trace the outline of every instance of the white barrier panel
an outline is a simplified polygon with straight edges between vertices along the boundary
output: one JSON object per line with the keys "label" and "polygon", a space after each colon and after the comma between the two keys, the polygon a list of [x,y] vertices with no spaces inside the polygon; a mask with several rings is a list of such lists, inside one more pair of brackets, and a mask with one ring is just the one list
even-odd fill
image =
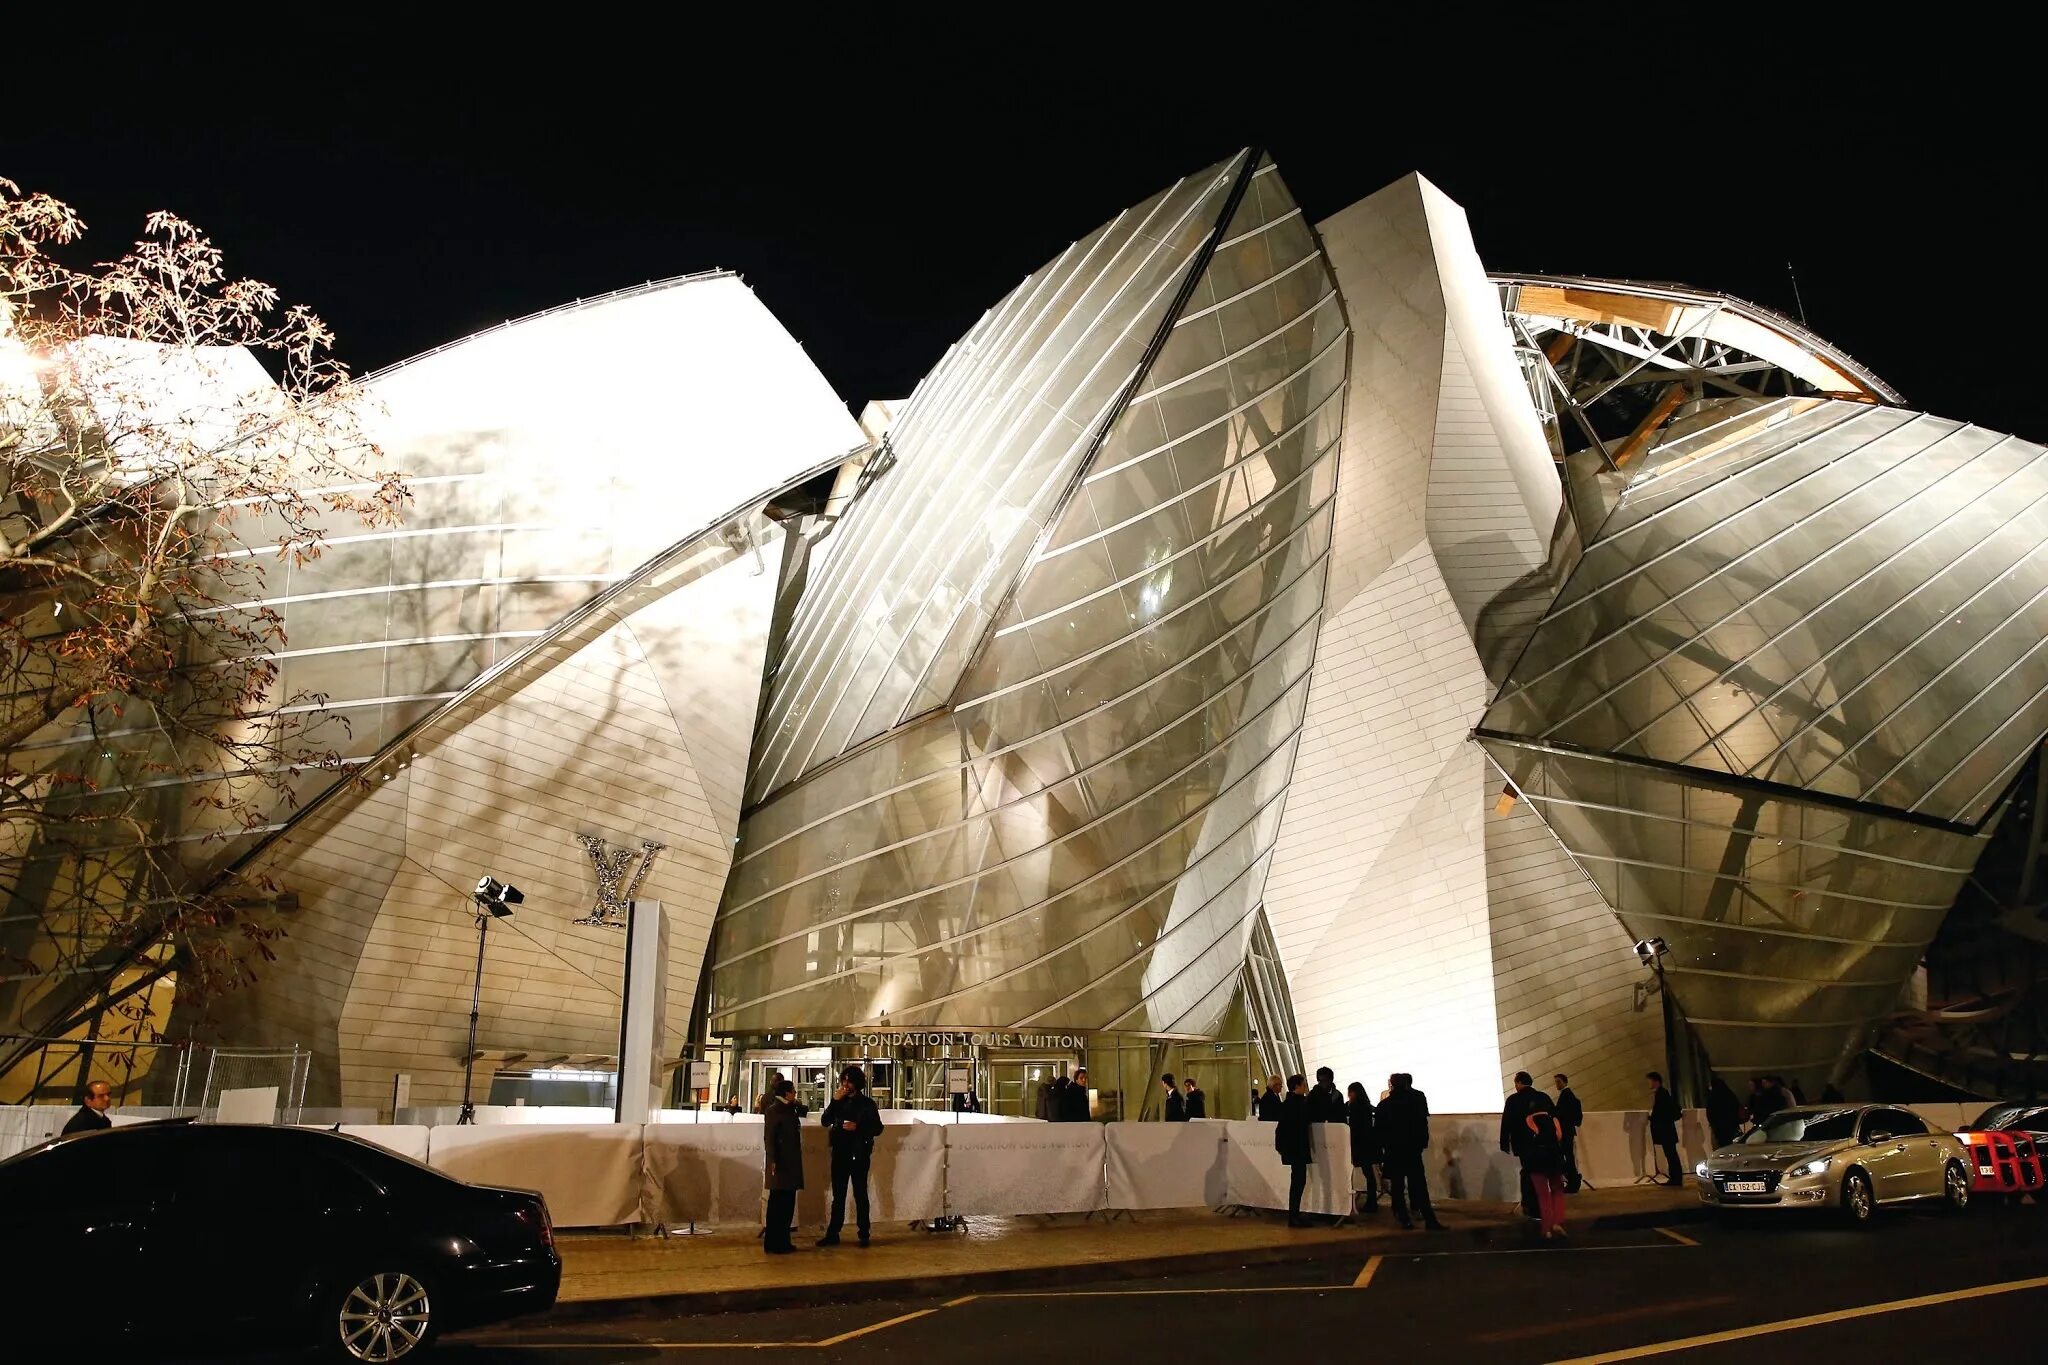
{"label": "white barrier panel", "polygon": [[[575,1106],[475,1105],[473,1126],[510,1125],[564,1124],[592,1125],[613,1123],[614,1113],[609,1107]],[[417,1124],[433,1127],[456,1126],[460,1115],[460,1105],[407,1106],[396,1111],[394,1118],[398,1124]]]}
{"label": "white barrier panel", "polygon": [[[1274,1146],[1276,1124],[1237,1119],[1219,1124],[1227,1130],[1226,1194],[1229,1203],[1252,1208],[1287,1209],[1291,1174]],[[1301,1205],[1303,1214],[1347,1215],[1352,1209],[1349,1127],[1327,1123],[1310,1125],[1313,1158]]]}
{"label": "white barrier panel", "polygon": [[991,1215],[1038,1214],[1093,1211],[1105,1207],[1103,1173],[1106,1145],[1102,1125],[1090,1123],[943,1124],[947,1166],[946,1214]]}
{"label": "white barrier panel", "polygon": [[0,1109],[0,1160],[39,1145],[55,1135],[76,1109],[50,1105],[10,1106]]}
{"label": "white barrier panel", "polygon": [[[646,1135],[642,1217],[649,1221],[757,1225],[762,1208],[764,1149],[760,1124],[693,1125],[686,1123],[650,1125]],[[877,1140],[870,1175],[871,1218],[876,1222],[905,1222],[936,1217],[943,1211],[945,1163],[944,1131],[933,1125],[893,1123],[894,1111],[885,1111],[884,1130]],[[830,1179],[829,1148],[827,1132],[814,1121],[803,1128],[804,1189],[798,1201],[798,1223],[821,1227],[829,1215]]]}
{"label": "white barrier panel", "polygon": [[[339,1128],[339,1133],[366,1141],[398,1155],[425,1163],[428,1159],[430,1130],[423,1126],[413,1125],[343,1124]],[[301,1128],[317,1131],[336,1131],[333,1124],[298,1124]]]}
{"label": "white barrier panel", "polygon": [[[1432,1143],[1423,1163],[1432,1198],[1511,1202],[1520,1199],[1520,1164],[1518,1158],[1499,1152],[1499,1114],[1431,1115]],[[1650,1142],[1647,1110],[1587,1112],[1576,1137],[1574,1157],[1581,1174],[1595,1188],[1614,1188],[1647,1182],[1661,1169],[1662,1152]],[[1712,1148],[1711,1137],[1703,1110],[1685,1110],[1680,1117],[1679,1140],[1682,1171],[1687,1177]]]}
{"label": "white barrier panel", "polygon": [[[883,1111],[884,1130],[876,1142],[869,1181],[872,1222],[907,1222],[938,1217],[945,1209],[946,1133],[939,1125],[895,1122],[896,1111]],[[805,1188],[798,1201],[799,1224],[823,1227],[829,1216],[831,1186],[828,1131],[814,1117],[805,1125],[803,1149]],[[845,1218],[851,1227],[856,1217],[850,1190]]]}
{"label": "white barrier panel", "polygon": [[758,1226],[764,1154],[760,1124],[654,1124],[644,1130],[643,1219],[674,1224],[689,1222]]}
{"label": "white barrier panel", "polygon": [[553,1222],[564,1227],[612,1226],[640,1221],[644,1139],[640,1125],[512,1125],[488,1126],[439,1126],[429,1135],[429,1164],[465,1181],[537,1190],[546,1197]]}
{"label": "white barrier panel", "polygon": [[1500,1115],[1431,1115],[1431,1145],[1424,1158],[1424,1172],[1432,1199],[1471,1200],[1495,1202],[1519,1201],[1521,1168],[1518,1157],[1498,1151]]}
{"label": "white barrier panel", "polygon": [[1229,1126],[1221,1121],[1202,1120],[1183,1123],[1145,1122],[1116,1122],[1105,1125],[1107,1202],[1110,1208],[1139,1210],[1222,1206],[1228,1202],[1226,1138]]}
{"label": "white barrier panel", "polygon": [[952,1125],[1041,1123],[1045,1121],[1032,1118],[984,1113],[954,1113],[943,1110],[884,1110],[884,1123],[908,1122],[929,1125]]}
{"label": "white barrier panel", "polygon": [[[38,1105],[0,1106],[0,1160],[55,1138],[78,1110],[76,1105],[42,1104]],[[109,1121],[116,1127],[192,1115],[194,1111],[160,1106],[124,1106],[108,1110]]]}
{"label": "white barrier panel", "polygon": [[871,1182],[874,1221],[906,1222],[936,1218],[943,1213],[946,1175],[945,1131],[935,1125],[894,1123],[889,1115],[884,1115],[885,1130],[877,1140]]}

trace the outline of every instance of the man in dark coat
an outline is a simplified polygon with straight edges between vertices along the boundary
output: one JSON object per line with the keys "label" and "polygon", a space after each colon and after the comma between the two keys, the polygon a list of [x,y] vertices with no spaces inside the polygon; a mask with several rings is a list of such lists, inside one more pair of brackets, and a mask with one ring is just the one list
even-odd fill
{"label": "man in dark coat", "polygon": [[1426,1094],[1414,1088],[1411,1073],[1396,1073],[1389,1077],[1389,1093],[1377,1108],[1375,1126],[1397,1222],[1404,1228],[1411,1228],[1410,1203],[1430,1231],[1443,1230],[1430,1202],[1422,1159],[1430,1140]]}
{"label": "man in dark coat", "polygon": [[1749,1121],[1754,1125],[1761,1125],[1787,1103],[1787,1097],[1769,1085],[1765,1077],[1753,1076],[1751,1080],[1751,1092],[1749,1100]]}
{"label": "man in dark coat", "polygon": [[1162,1085],[1164,1089],[1164,1122],[1180,1122],[1186,1120],[1185,1103],[1177,1086],[1175,1078],[1170,1072],[1162,1076]]}
{"label": "man in dark coat", "polygon": [[66,1123],[61,1131],[62,1136],[108,1129],[113,1125],[104,1113],[111,1103],[111,1092],[108,1082],[95,1080],[88,1083],[82,1106]]}
{"label": "man in dark coat", "polygon": [[1083,1067],[1077,1069],[1062,1097],[1062,1117],[1065,1122],[1086,1122],[1092,1118],[1087,1069]]}
{"label": "man in dark coat", "polygon": [[[1513,1089],[1504,1102],[1499,1135],[1500,1152],[1522,1157],[1531,1132],[1526,1121],[1528,1114],[1538,1107],[1549,1109],[1548,1098],[1533,1087],[1532,1077],[1525,1071],[1519,1071],[1513,1077]],[[1541,1219],[1541,1210],[1525,1163],[1520,1184],[1521,1205],[1524,1216],[1533,1219]]]}
{"label": "man in dark coat", "polygon": [[1345,1099],[1334,1083],[1334,1073],[1329,1067],[1321,1067],[1316,1070],[1316,1085],[1307,1094],[1309,1121],[1316,1123],[1345,1123]]}
{"label": "man in dark coat", "polygon": [[1741,1106],[1737,1096],[1722,1077],[1715,1075],[1711,1081],[1706,1101],[1706,1114],[1714,1146],[1718,1149],[1735,1141],[1741,1126]]}
{"label": "man in dark coat", "polygon": [[1275,1147],[1281,1159],[1290,1169],[1288,1227],[1304,1227],[1309,1225],[1299,1212],[1309,1166],[1313,1161],[1313,1145],[1310,1123],[1307,1078],[1296,1073],[1289,1081],[1289,1093],[1283,1102],[1275,1130]]}
{"label": "man in dark coat", "polygon": [[1278,1120],[1284,1104],[1284,1096],[1282,1092],[1282,1081],[1278,1075],[1269,1078],[1264,1092],[1258,1096],[1256,1106],[1256,1118],[1260,1121],[1274,1122]]}
{"label": "man in dark coat", "polygon": [[798,1193],[804,1186],[801,1149],[801,1122],[794,1100],[795,1082],[785,1078],[778,1080],[763,1104],[764,1186],[769,1191],[765,1216],[763,1244],[767,1254],[787,1254],[795,1250],[790,1237]]}
{"label": "man in dark coat", "polygon": [[1584,1114],[1581,1102],[1570,1088],[1566,1074],[1558,1073],[1553,1078],[1558,1094],[1553,1110],[1562,1129],[1562,1170],[1566,1194],[1578,1194],[1582,1184],[1582,1178],[1575,1161],[1576,1132],[1583,1126]]}
{"label": "man in dark coat", "polygon": [[1661,1074],[1653,1071],[1645,1074],[1651,1085],[1649,1124],[1651,1141],[1662,1149],[1667,1177],[1662,1183],[1675,1187],[1683,1185],[1677,1148],[1680,1110],[1676,1097],[1666,1088]]}
{"label": "man in dark coat", "polygon": [[826,1107],[820,1119],[827,1131],[830,1155],[831,1211],[826,1233],[816,1242],[820,1248],[839,1245],[849,1184],[855,1203],[859,1246],[870,1245],[869,1175],[874,1144],[883,1127],[876,1104],[865,1093],[865,1076],[857,1065],[844,1068],[835,1098]]}
{"label": "man in dark coat", "polygon": [[1195,1080],[1191,1076],[1186,1078],[1184,1083],[1186,1088],[1184,1110],[1184,1116],[1187,1120],[1206,1119],[1206,1095],[1198,1086]]}
{"label": "man in dark coat", "polygon": [[1064,1093],[1070,1081],[1064,1075],[1043,1083],[1041,1090],[1040,1117],[1050,1122],[1064,1121],[1065,1102]]}

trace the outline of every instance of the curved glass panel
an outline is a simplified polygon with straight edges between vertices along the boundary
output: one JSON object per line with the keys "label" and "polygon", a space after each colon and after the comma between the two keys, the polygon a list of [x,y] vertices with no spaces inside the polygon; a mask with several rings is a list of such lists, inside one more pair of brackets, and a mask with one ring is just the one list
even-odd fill
{"label": "curved glass panel", "polygon": [[[1242,979],[1303,714],[1320,607],[1348,343],[1326,262],[1271,166],[1234,163],[1133,211],[1144,217],[1206,205],[1195,246],[1210,253],[1177,310],[1143,312],[1158,343],[1144,374],[1088,390],[1106,401],[1128,384],[1132,398],[1097,440],[1069,439],[1060,403],[1040,403],[1005,425],[976,421],[1018,382],[1001,366],[1039,364],[1056,387],[1085,382],[1010,335],[1028,310],[1013,295],[919,390],[923,427],[900,431],[899,465],[855,504],[819,589],[803,603],[764,727],[753,790],[768,797],[748,817],[715,934],[710,1026],[720,1032],[898,1023],[1203,1031],[1221,1019]],[[1076,358],[1113,353],[1135,313],[1065,306],[1061,339]],[[1090,271],[1138,269],[1109,233],[1138,237],[1124,217],[1047,269],[1063,281]],[[909,560],[941,542],[971,546],[972,575],[948,580],[934,563],[870,596],[872,566]],[[914,491],[921,499],[917,544],[881,543]],[[1002,361],[963,379],[966,348]],[[856,626],[846,616],[858,601],[878,613]]]}

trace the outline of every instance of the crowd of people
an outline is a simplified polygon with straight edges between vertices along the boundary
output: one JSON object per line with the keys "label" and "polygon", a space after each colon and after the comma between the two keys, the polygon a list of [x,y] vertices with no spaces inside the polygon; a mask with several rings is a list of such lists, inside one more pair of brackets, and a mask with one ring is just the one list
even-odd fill
{"label": "crowd of people", "polygon": [[1040,1084],[1034,1117],[1051,1122],[1087,1122],[1092,1118],[1088,1072],[1084,1066],[1077,1069],[1072,1077],[1060,1076]]}
{"label": "crowd of people", "polygon": [[[1332,1069],[1323,1066],[1311,1086],[1306,1076],[1270,1077],[1251,1103],[1255,1119],[1274,1124],[1274,1148],[1289,1171],[1288,1226],[1310,1226],[1300,1208],[1315,1155],[1314,1124],[1344,1124],[1349,1164],[1361,1177],[1360,1209],[1376,1214],[1384,1192],[1399,1226],[1443,1230],[1431,1203],[1423,1160],[1430,1143],[1428,1101],[1408,1073],[1393,1073],[1376,1103],[1357,1081],[1340,1093]],[[1529,1072],[1517,1072],[1502,1111],[1498,1146],[1521,1163],[1521,1207],[1547,1241],[1567,1238],[1563,1202],[1583,1186],[1574,1151],[1585,1113],[1565,1074],[1554,1074],[1555,1098],[1535,1085]],[[838,1246],[850,1194],[860,1246],[870,1245],[869,1169],[882,1122],[860,1067],[847,1066],[820,1120],[828,1132],[832,1212],[818,1247]],[[800,1127],[808,1111],[796,1098],[795,1084],[776,1071],[756,1106],[764,1120],[764,1249],[770,1254],[791,1253],[796,1194],[804,1187]],[[1781,1109],[1806,1103],[1799,1087],[1776,1076],[1754,1076],[1746,1104],[1716,1075],[1707,1094],[1706,1114],[1716,1147],[1734,1140],[1745,1124],[1763,1123]],[[1678,1155],[1680,1105],[1659,1072],[1648,1072],[1649,1137],[1662,1159],[1654,1178],[1672,1187],[1685,1183]],[[1089,1121],[1092,1099],[1085,1068],[1071,1077],[1057,1077],[1040,1087],[1036,1116],[1051,1122]],[[1170,1073],[1161,1076],[1163,1120],[1180,1123],[1207,1117],[1207,1097],[1192,1075],[1178,1080]],[[1841,1100],[1829,1085],[1822,1102]]]}
{"label": "crowd of people", "polygon": [[[1723,1146],[1735,1140],[1745,1125],[1762,1124],[1779,1111],[1808,1103],[1799,1083],[1774,1075],[1759,1075],[1750,1077],[1750,1091],[1746,1100],[1739,1098],[1725,1080],[1717,1075],[1711,1081],[1706,1100],[1706,1114],[1715,1147]],[[1822,1091],[1818,1102],[1826,1104],[1843,1102],[1843,1094],[1830,1082]]]}
{"label": "crowd of people", "polygon": [[1310,1226],[1300,1209],[1315,1148],[1312,1124],[1343,1124],[1348,1130],[1349,1165],[1363,1176],[1362,1209],[1377,1213],[1383,1184],[1395,1218],[1402,1228],[1414,1228],[1417,1218],[1428,1231],[1443,1230],[1431,1204],[1422,1159],[1430,1143],[1428,1100],[1408,1073],[1393,1073],[1376,1106],[1363,1085],[1353,1081],[1345,1092],[1338,1091],[1331,1068],[1318,1068],[1313,1088],[1302,1074],[1289,1077],[1283,1091],[1280,1077],[1272,1076],[1254,1102],[1255,1118],[1275,1124],[1275,1148],[1290,1171],[1288,1226]]}

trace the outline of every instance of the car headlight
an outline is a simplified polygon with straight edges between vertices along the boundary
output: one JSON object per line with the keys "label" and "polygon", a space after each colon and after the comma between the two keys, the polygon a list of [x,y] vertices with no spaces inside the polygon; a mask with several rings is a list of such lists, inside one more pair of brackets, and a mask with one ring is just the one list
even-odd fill
{"label": "car headlight", "polygon": [[1800,1176],[1817,1176],[1826,1172],[1831,1164],[1831,1158],[1820,1158],[1802,1164],[1794,1168],[1793,1174]]}
{"label": "car headlight", "polygon": [[1709,1165],[1703,1161],[1697,1164],[1695,1170],[1696,1177],[1702,1180],[1708,1179],[1710,1176]]}

